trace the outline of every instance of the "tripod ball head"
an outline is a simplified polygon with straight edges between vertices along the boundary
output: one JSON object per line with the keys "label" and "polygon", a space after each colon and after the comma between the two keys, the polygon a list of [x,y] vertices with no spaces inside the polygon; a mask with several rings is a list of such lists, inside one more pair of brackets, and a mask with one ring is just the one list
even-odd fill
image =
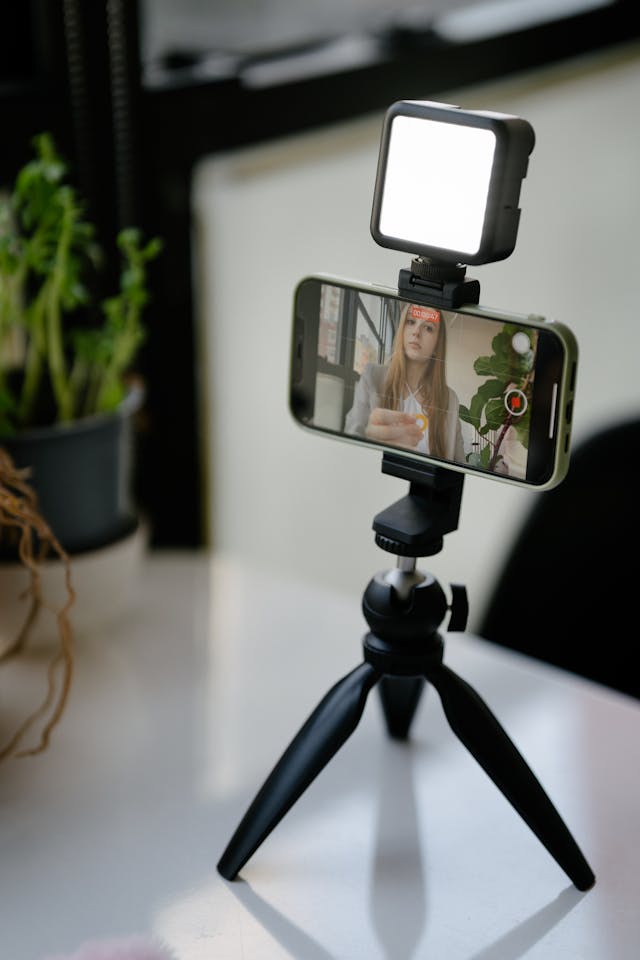
{"label": "tripod ball head", "polygon": [[377,574],[370,582],[364,593],[362,605],[363,612],[371,631],[382,639],[404,643],[419,642],[422,646],[426,638],[436,633],[444,618],[448,608],[446,596],[439,582],[430,573],[405,573],[393,570]]}

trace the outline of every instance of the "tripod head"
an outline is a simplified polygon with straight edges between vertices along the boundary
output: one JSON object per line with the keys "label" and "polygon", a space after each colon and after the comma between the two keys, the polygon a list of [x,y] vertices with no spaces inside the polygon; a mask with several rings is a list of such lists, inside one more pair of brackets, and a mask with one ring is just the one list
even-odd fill
{"label": "tripod head", "polygon": [[382,473],[408,480],[410,484],[409,493],[374,517],[373,528],[376,533],[376,544],[384,550],[406,558],[414,558],[434,555],[442,549],[444,535],[457,529],[464,481],[464,474],[434,465],[418,463],[400,455],[384,453],[382,461]]}
{"label": "tripod head", "polygon": [[[398,559],[396,568],[377,575],[370,581],[363,598],[363,612],[371,630],[365,643],[366,657],[397,663],[398,645],[417,643],[423,652],[425,637],[435,639],[437,650],[441,651],[441,642],[437,630],[449,608],[451,612],[448,630],[461,632],[466,628],[468,605],[465,586],[458,584],[451,584],[452,600],[450,607],[439,583],[433,576],[416,571],[416,558],[434,555],[442,549],[444,535],[457,529],[463,488],[464,475],[445,468],[415,462],[399,455],[384,453],[381,472],[410,481],[409,493],[374,517],[375,542],[384,551],[395,554]],[[406,648],[400,657],[404,664],[408,658]],[[409,671],[413,665],[410,657]]]}

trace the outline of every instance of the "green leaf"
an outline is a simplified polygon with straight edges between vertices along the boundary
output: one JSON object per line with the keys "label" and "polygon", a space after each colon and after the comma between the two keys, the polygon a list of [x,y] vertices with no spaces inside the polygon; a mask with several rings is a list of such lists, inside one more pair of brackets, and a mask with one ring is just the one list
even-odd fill
{"label": "green leaf", "polygon": [[101,391],[101,412],[108,412],[117,409],[124,398],[125,392],[123,383],[119,380],[110,382],[106,388]]}
{"label": "green leaf", "polygon": [[488,402],[485,409],[486,425],[489,430],[498,430],[505,422],[509,414],[504,404],[502,397],[492,399]]}
{"label": "green leaf", "polygon": [[469,408],[463,404],[459,404],[459,417],[462,421],[470,424],[474,424]]}
{"label": "green leaf", "polygon": [[478,376],[494,376],[494,368],[495,358],[486,356],[480,356],[475,361],[473,365],[474,370]]}

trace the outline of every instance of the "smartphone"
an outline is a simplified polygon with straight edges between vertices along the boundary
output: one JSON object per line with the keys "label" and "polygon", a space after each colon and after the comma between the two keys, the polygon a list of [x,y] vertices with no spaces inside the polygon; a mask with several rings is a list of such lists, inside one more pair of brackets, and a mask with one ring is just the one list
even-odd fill
{"label": "smartphone", "polygon": [[301,426],[334,437],[460,471],[545,490],[558,484],[567,472],[570,453],[570,435],[578,358],[577,340],[565,325],[536,316],[507,313],[475,305],[452,310],[412,301],[391,288],[321,275],[301,279],[294,294],[289,393],[291,414]]}

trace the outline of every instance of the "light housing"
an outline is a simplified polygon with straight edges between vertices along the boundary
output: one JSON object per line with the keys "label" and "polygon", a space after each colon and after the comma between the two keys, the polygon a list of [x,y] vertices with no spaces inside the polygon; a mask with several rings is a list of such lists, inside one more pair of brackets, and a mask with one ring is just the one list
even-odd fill
{"label": "light housing", "polygon": [[463,110],[457,106],[428,101],[397,101],[386,113],[382,132],[371,221],[371,234],[378,245],[417,254],[440,263],[481,264],[506,258],[514,250],[520,215],[518,205],[522,180],[526,175],[529,157],[535,142],[533,127],[522,118],[493,112]]}

